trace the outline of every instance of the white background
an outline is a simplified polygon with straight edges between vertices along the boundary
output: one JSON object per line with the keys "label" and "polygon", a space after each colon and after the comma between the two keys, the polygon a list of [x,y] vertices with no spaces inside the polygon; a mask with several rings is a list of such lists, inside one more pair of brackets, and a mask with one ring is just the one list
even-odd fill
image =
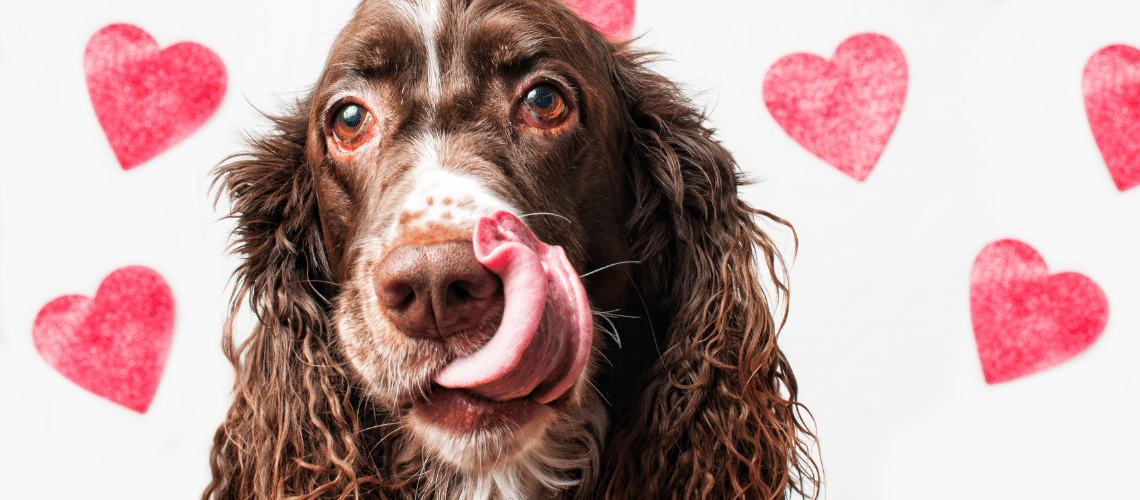
{"label": "white background", "polygon": [[[633,33],[645,34],[638,46],[665,52],[673,61],[659,66],[707,105],[720,138],[758,183],[745,189],[750,202],[792,221],[801,246],[791,265],[792,309],[781,340],[801,385],[801,397],[816,417],[826,473],[826,498],[847,500],[1140,498],[1140,241],[1140,187],[1123,193],[1115,189],[1087,127],[1080,86],[1083,65],[1096,50],[1113,43],[1140,45],[1140,2],[1073,0],[817,0],[811,1],[641,0]],[[208,171],[241,147],[242,135],[265,127],[256,109],[271,111],[305,91],[318,75],[329,45],[355,5],[352,1],[188,0],[90,0],[19,2],[0,3],[0,425],[0,498],[196,499],[208,480],[207,452],[228,404],[233,372],[220,352],[220,333],[234,260],[224,255],[230,225],[213,206]],[[802,149],[779,128],[764,106],[759,86],[768,67],[783,55],[807,51],[827,58],[844,38],[869,31],[887,35],[904,51],[911,72],[906,105],[888,146],[868,180],[859,184]],[[92,294],[105,274],[128,264],[145,264],[165,275],[175,295],[179,315],[167,368],[149,413],[139,414],[92,395],[57,374],[39,358],[31,341],[31,326],[40,307],[61,294]],[[975,254],[988,242],[1010,236],[1034,245],[1054,271],[1083,272],[1103,287],[1111,314],[1101,339],[1080,356],[1054,369],[998,386],[984,384],[969,318],[968,277]],[[119,168],[96,120],[83,82],[83,49],[93,32],[116,21],[145,28],[163,46],[189,39],[219,53],[229,72],[228,95],[216,115],[187,140],[128,173]]]}

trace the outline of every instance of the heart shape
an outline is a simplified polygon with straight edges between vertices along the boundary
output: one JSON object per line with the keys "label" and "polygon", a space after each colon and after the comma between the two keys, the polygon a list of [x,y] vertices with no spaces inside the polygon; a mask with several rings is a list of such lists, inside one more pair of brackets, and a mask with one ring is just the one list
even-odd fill
{"label": "heart shape", "polygon": [[165,280],[154,270],[141,266],[129,266],[114,271],[102,281],[93,299],[80,295],[68,295],[54,299],[40,310],[33,325],[33,341],[42,358],[60,374],[87,390],[128,408],[144,414],[149,408],[164,370],[172,339],[175,315],[173,295]]}
{"label": "heart shape", "polygon": [[84,58],[84,67],[88,89],[96,116],[122,168],[128,170],[145,162],[183,140],[204,123],[221,104],[227,85],[227,74],[222,61],[212,50],[196,43],[182,41],[161,51],[153,38],[140,28],[127,24],[112,24],[101,29],[93,35],[87,45]]}
{"label": "heart shape", "polygon": [[571,7],[584,19],[588,21],[608,37],[612,39],[628,39],[631,35],[635,11],[635,0],[567,0]]}
{"label": "heart shape", "polygon": [[1082,88],[1086,112],[1092,133],[1116,187],[1121,191],[1140,185],[1140,50],[1126,45],[1112,45],[1102,48],[1090,57],[1083,71]]}
{"label": "heart shape", "polygon": [[970,276],[970,303],[973,328],[986,383],[995,384],[1009,381],[1051,368],[1077,355],[1095,342],[1102,332],[1108,319],[1108,301],[1101,288],[1091,279],[1078,273],[1067,272],[1050,275],[1043,259],[1031,246],[1016,240],[1007,239],[988,244],[977,256]]}
{"label": "heart shape", "polygon": [[908,82],[908,69],[904,54],[892,40],[879,34],[866,33],[853,36],[840,43],[830,62],[812,54],[798,53],[784,56],[768,69],[763,84],[763,99],[772,116],[788,135],[807,150],[857,181],[864,181],[877,162],[893,131],[904,104]]}

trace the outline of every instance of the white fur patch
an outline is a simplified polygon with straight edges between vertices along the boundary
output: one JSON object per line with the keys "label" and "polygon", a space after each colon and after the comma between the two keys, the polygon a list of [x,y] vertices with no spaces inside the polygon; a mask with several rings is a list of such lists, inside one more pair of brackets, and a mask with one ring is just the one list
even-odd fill
{"label": "white fur patch", "polygon": [[423,34],[427,58],[426,74],[428,79],[427,88],[430,99],[430,104],[433,108],[442,96],[441,69],[438,53],[436,49],[437,41],[437,33],[441,18],[440,4],[439,0],[412,0],[411,2],[398,4],[398,8],[408,21],[416,27],[418,32]]}
{"label": "white fur patch", "polygon": [[441,162],[444,139],[436,135],[429,135],[416,142],[419,158],[410,176],[415,179],[415,183],[401,206],[400,223],[393,227],[392,231],[402,231],[414,226],[434,222],[441,222],[461,227],[473,228],[480,218],[492,215],[495,211],[504,210],[518,215],[518,210],[488,190],[479,179],[457,173],[445,168]]}

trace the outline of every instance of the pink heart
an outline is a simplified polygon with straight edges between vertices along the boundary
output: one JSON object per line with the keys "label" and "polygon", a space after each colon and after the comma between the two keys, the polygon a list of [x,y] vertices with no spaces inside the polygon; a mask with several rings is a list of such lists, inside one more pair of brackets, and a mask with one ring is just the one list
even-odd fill
{"label": "pink heart", "polygon": [[185,42],[160,50],[154,39],[140,28],[127,24],[112,24],[96,32],[87,44],[84,60],[84,67],[87,85],[96,116],[122,168],[128,170],[145,162],[183,140],[204,123],[219,107],[226,90],[227,76],[223,62],[213,51],[197,43]]}
{"label": "pink heart", "polygon": [[40,310],[33,325],[33,341],[42,358],[58,372],[84,389],[138,412],[145,413],[150,406],[163,372],[172,340],[175,312],[173,296],[165,280],[156,272],[144,266],[129,266],[114,271],[102,281],[93,299],[80,295],[68,295],[54,299]]}
{"label": "pink heart", "polygon": [[856,180],[863,181],[870,173],[890,138],[904,104],[908,80],[908,68],[902,51],[893,41],[882,35],[867,33],[853,36],[841,43],[830,62],[812,54],[798,53],[784,56],[769,68],[763,83],[763,97],[770,112],[778,124],[797,142],[807,150]]}
{"label": "pink heart", "polygon": [[1121,191],[1140,185],[1140,50],[1126,45],[1111,45],[1098,50],[1087,62],[1083,72],[1082,85],[1086,112],[1094,138],[1117,188]]}
{"label": "pink heart", "polygon": [[970,280],[970,303],[973,328],[985,378],[988,384],[1002,383],[1051,368],[1079,354],[1096,341],[1105,327],[1108,316],[1107,298],[1098,285],[1086,276],[1071,272],[1050,275],[1043,259],[1031,246],[1017,240],[1005,239],[989,244],[978,255],[974,263]]}
{"label": "pink heart", "polygon": [[631,34],[635,11],[635,0],[567,0],[572,8],[583,18],[591,23],[600,31],[612,39],[628,39]]}

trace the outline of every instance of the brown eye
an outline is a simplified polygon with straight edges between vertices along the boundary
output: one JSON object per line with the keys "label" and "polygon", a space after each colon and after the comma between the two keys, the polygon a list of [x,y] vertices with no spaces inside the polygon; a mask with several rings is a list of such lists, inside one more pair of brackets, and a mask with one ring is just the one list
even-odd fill
{"label": "brown eye", "polygon": [[568,113],[567,106],[561,94],[553,85],[542,83],[531,88],[527,93],[520,107],[521,118],[527,125],[538,128],[548,129],[561,125]]}
{"label": "brown eye", "polygon": [[342,146],[349,149],[353,149],[361,145],[368,136],[371,129],[373,120],[370,112],[361,105],[354,103],[347,103],[336,110],[333,118],[332,129],[332,134],[337,142]]}

